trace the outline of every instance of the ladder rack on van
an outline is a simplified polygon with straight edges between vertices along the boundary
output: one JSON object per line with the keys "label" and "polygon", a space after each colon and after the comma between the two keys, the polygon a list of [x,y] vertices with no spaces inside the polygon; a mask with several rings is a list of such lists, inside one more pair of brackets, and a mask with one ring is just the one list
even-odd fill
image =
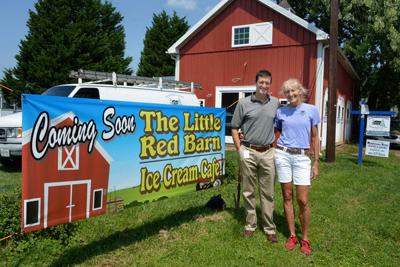
{"label": "ladder rack on van", "polygon": [[151,87],[156,87],[161,90],[164,89],[189,89],[193,92],[195,88],[197,89],[201,89],[201,85],[197,83],[191,82],[187,82],[171,80],[165,77],[145,77],[130,75],[112,73],[93,71],[81,70],[76,71],[71,71],[69,77],[72,78],[78,78],[78,83],[83,83],[83,79],[88,80],[92,81],[87,83],[97,83],[112,82],[113,85],[117,85],[118,83],[122,83],[125,85],[131,85]]}

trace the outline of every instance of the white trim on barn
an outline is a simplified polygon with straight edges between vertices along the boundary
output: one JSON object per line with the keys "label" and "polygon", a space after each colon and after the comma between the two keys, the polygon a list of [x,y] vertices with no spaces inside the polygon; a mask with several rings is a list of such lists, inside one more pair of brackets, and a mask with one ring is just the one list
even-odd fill
{"label": "white trim on barn", "polygon": [[[41,199],[39,198],[35,198],[31,199],[25,199],[24,202],[24,228],[29,227],[35,226],[40,224],[41,212]],[[34,201],[38,202],[38,211],[37,222],[31,224],[27,224],[27,203],[30,202],[36,202]]]}
{"label": "white trim on barn", "polygon": [[[93,190],[92,208],[92,210],[99,210],[103,208],[103,193],[104,189],[102,188],[98,189]],[[96,192],[99,192],[100,190],[101,194],[100,207],[95,208],[95,200]]]}
{"label": "white trim on barn", "polygon": [[[222,107],[222,94],[225,93],[238,93],[238,99],[239,99],[245,96],[245,93],[251,93],[255,92],[257,86],[253,85],[248,85],[250,86],[216,86],[215,93],[215,107]],[[230,144],[233,143],[233,140],[230,134],[231,133],[225,133],[225,142]],[[232,114],[228,114],[227,112],[226,116],[228,117],[234,115]]]}
{"label": "white trim on barn", "polygon": [[174,58],[175,62],[175,80],[178,81],[179,81],[180,71],[180,56],[178,52],[173,58]]}
{"label": "white trim on barn", "polygon": [[255,92],[256,88],[256,86],[254,85],[250,85],[246,86],[216,86],[215,95],[215,107],[221,107],[222,93],[226,93],[230,92],[234,93],[245,92]]}
{"label": "white trim on barn", "polygon": [[[316,75],[316,84],[315,89],[316,87],[315,98],[315,104],[320,114],[321,123],[323,120],[323,93],[324,75],[325,55],[325,51],[327,47],[322,44],[323,43],[318,43],[317,48],[317,54]],[[322,140],[322,123],[318,128],[318,135],[320,138],[320,143]]]}
{"label": "white trim on barn", "polygon": [[[272,21],[270,22],[266,22],[249,24],[241,25],[236,25],[232,26],[231,37],[231,47],[233,48],[249,46],[268,45],[272,44],[273,28],[273,23]],[[236,38],[235,31],[237,29],[241,29],[244,28],[248,28],[248,42],[246,43],[239,44],[235,44],[235,36]]]}
{"label": "white trim on barn", "polygon": [[[75,144],[77,145],[72,145],[70,148],[66,147],[58,147],[58,170],[66,171],[71,170],[79,170],[79,144]],[[69,162],[71,167],[67,167]],[[63,155],[67,155],[64,159]]]}
{"label": "white trim on barn", "polygon": [[179,54],[179,48],[185,41],[199,30],[203,25],[204,24],[212,19],[218,15],[220,11],[222,11],[224,6],[230,4],[231,0],[221,0],[218,4],[211,9],[207,14],[194,25],[180,38],[167,50],[167,53],[172,54]]}
{"label": "white trim on barn", "polygon": [[[221,12],[230,4],[234,1],[232,0],[222,0],[213,8],[200,20],[192,27],[180,38],[167,50],[167,53],[172,54],[179,54],[179,48],[205,25],[214,18]],[[317,41],[328,40],[329,35],[323,31],[319,29],[313,24],[308,22],[294,14],[282,7],[269,0],[256,0],[284,16],[297,24],[310,31],[314,33]]]}
{"label": "white trim on barn", "polygon": [[326,138],[327,132],[327,126],[328,102],[328,97],[329,97],[328,93],[329,89],[327,87],[325,90],[324,96],[322,100],[323,106],[321,117],[322,119],[320,124],[322,129],[321,130],[321,150],[326,148],[326,144],[327,140]]}

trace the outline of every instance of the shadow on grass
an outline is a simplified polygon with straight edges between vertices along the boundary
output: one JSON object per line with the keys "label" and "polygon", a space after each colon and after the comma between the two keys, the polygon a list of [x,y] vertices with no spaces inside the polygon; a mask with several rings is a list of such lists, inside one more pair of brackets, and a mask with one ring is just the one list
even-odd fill
{"label": "shadow on grass", "polygon": [[368,167],[373,167],[384,168],[384,165],[375,161],[372,161],[368,159],[363,158],[362,165]]}
{"label": "shadow on grass", "polygon": [[[384,165],[370,158],[363,155],[362,161],[362,165],[369,167],[384,167]],[[351,164],[355,166],[359,166],[358,163],[358,158],[356,155],[355,157],[350,155],[342,155],[340,160]]]}
{"label": "shadow on grass", "polygon": [[91,258],[117,249],[124,246],[139,242],[151,236],[158,235],[160,230],[167,230],[178,226],[182,224],[196,219],[200,215],[205,215],[216,212],[202,206],[198,207],[194,207],[183,211],[179,211],[173,214],[155,220],[133,228],[127,228],[110,235],[106,237],[83,246],[75,247],[65,251],[59,258],[51,263],[51,266],[68,266],[82,263]]}
{"label": "shadow on grass", "polygon": [[[289,237],[290,233],[288,229],[288,228],[285,216],[274,211],[273,215],[273,219],[276,226],[276,231],[287,237]],[[229,208],[227,209],[233,216],[238,222],[244,225],[245,223],[245,211],[244,207],[240,207],[239,209],[233,208]],[[260,229],[264,228],[263,227],[262,225],[261,212],[260,208],[257,208],[256,213],[257,211],[257,216],[258,226],[256,226]],[[299,224],[295,222],[295,227],[296,233],[301,233],[301,228]]]}
{"label": "shadow on grass", "polygon": [[10,173],[21,172],[22,167],[22,163],[20,159],[12,160],[1,158],[0,163],[0,171],[6,172]]}

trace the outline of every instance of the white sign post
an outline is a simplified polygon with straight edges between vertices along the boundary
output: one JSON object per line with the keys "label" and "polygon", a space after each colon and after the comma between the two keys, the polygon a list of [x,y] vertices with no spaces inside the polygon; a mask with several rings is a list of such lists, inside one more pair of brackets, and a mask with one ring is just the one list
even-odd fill
{"label": "white sign post", "polygon": [[389,150],[390,142],[386,141],[375,140],[367,139],[366,142],[366,150],[365,154],[367,155],[381,157],[388,157],[389,155]]}

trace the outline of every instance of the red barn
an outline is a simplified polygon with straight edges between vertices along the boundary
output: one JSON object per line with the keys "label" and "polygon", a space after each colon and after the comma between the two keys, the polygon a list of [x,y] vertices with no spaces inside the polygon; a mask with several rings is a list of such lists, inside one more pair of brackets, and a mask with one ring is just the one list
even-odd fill
{"label": "red barn", "polygon": [[[269,69],[273,75],[272,94],[285,102],[284,96],[280,94],[280,86],[287,78],[298,78],[309,90],[309,102],[316,105],[321,114],[322,126],[319,130],[323,146],[325,146],[326,116],[325,106],[327,102],[329,38],[328,34],[302,19],[287,9],[280,6],[269,0],[222,0],[174,44],[168,49],[168,53],[175,58],[176,65],[175,74],[177,80],[195,81],[202,84],[203,88],[195,93],[205,106],[216,107],[226,107],[227,113],[226,142],[232,142],[230,135],[230,121],[237,100],[255,91],[255,73],[261,69]],[[350,138],[350,111],[355,104],[355,93],[358,77],[351,64],[340,50],[338,54],[337,127],[336,143],[342,143]]]}
{"label": "red barn", "polygon": [[[76,220],[83,219],[102,214],[106,212],[106,206],[110,163],[112,159],[96,140],[92,153],[88,153],[88,142],[64,147],[57,147],[48,150],[45,156],[40,160],[35,160],[32,155],[31,144],[32,128],[24,133],[23,150],[23,172],[22,205],[23,231],[27,232],[44,228],[54,225],[71,222]],[[74,113],[70,112],[53,119],[49,125],[58,128],[73,124]]]}

